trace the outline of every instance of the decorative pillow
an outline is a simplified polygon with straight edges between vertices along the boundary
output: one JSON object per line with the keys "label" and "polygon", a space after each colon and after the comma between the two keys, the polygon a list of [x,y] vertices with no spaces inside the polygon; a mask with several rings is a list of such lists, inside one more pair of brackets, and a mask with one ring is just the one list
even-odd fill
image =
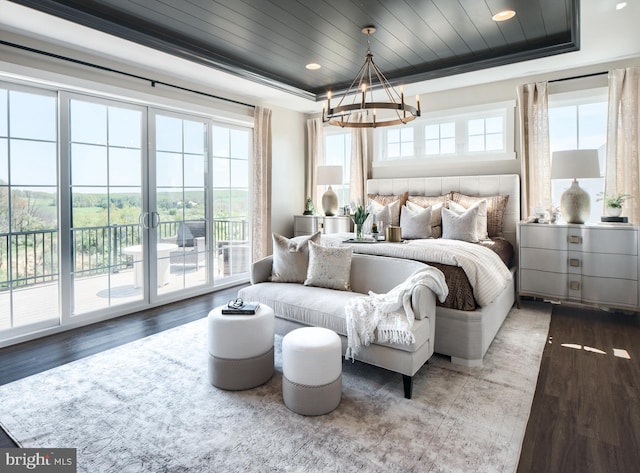
{"label": "decorative pillow", "polygon": [[469,196],[456,192],[452,192],[452,200],[468,208],[474,203],[479,200],[487,200],[487,228],[489,237],[501,237],[502,235],[503,218],[509,199],[509,195],[500,195],[476,197]]}
{"label": "decorative pillow", "polygon": [[[442,221],[441,212],[444,205],[443,201],[431,205],[431,237],[436,238],[440,238],[442,234]],[[414,212],[421,210],[423,207],[419,205],[408,200],[405,206],[410,210]]]}
{"label": "decorative pillow", "polygon": [[451,199],[451,193],[441,195],[437,196],[409,195],[407,200],[420,206],[424,208],[431,206],[435,204],[442,203],[446,205]]}
{"label": "decorative pillow", "polygon": [[478,207],[477,228],[477,236],[478,240],[488,240],[487,224],[487,220],[486,209],[487,204],[486,200],[479,200],[472,205],[468,207],[468,208],[464,206],[453,201],[449,201],[449,209],[454,211],[459,214],[473,207]]}
{"label": "decorative pillow", "polygon": [[[394,225],[398,227],[399,223],[400,201],[397,200],[383,206],[376,201],[371,201],[367,209],[370,214],[363,226],[363,233],[371,233],[372,224],[382,221],[384,226]],[[393,215],[398,215],[397,221],[394,219]]]}
{"label": "decorative pillow", "polygon": [[309,259],[309,242],[319,242],[321,237],[321,231],[310,236],[298,237],[290,239],[275,233],[272,235],[273,245],[273,257],[271,281],[275,282],[290,283],[303,283],[307,276],[307,271]]}
{"label": "decorative pillow", "polygon": [[309,264],[306,279],[303,285],[310,286],[314,286],[347,291],[351,290],[350,285],[350,279],[351,263],[353,251],[352,247],[325,247],[310,241],[309,248]]}
{"label": "decorative pillow", "polygon": [[400,225],[403,238],[408,239],[421,239],[431,237],[432,232],[431,229],[432,211],[431,207],[423,208],[420,207],[419,210],[412,210],[407,206],[403,206],[401,209]]}
{"label": "decorative pillow", "polygon": [[477,221],[479,206],[474,206],[458,215],[455,211],[444,208],[442,210],[442,238],[474,242],[478,242],[477,233]]}
{"label": "decorative pillow", "polygon": [[[408,192],[404,193],[399,195],[390,195],[372,194],[368,194],[369,201],[375,201],[383,206],[388,205],[396,201],[400,201],[397,208],[397,214],[392,214],[391,216],[393,220],[392,225],[399,225],[400,211],[401,207],[405,205],[408,197]],[[395,208],[390,209],[394,210]]]}

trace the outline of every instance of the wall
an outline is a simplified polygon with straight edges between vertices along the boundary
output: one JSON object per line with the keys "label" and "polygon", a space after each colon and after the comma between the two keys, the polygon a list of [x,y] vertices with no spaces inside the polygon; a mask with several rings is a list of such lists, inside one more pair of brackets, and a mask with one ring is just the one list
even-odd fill
{"label": "wall", "polygon": [[305,200],[304,194],[305,134],[305,115],[276,107],[272,107],[272,153],[273,157],[272,204],[272,231],[288,236],[293,236],[293,215],[303,213]]}

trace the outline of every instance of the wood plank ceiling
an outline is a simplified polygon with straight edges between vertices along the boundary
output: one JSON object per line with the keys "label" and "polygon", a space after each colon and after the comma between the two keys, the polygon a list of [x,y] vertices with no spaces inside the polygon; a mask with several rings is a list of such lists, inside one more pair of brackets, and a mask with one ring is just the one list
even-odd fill
{"label": "wood plank ceiling", "polygon": [[[347,88],[363,63],[367,47],[367,37],[360,32],[364,26],[373,25],[378,29],[371,39],[371,48],[375,61],[393,85],[409,83],[571,51],[579,49],[579,0],[237,0],[11,0],[17,3],[178,56],[312,99],[322,99],[328,89],[337,92]],[[513,19],[498,23],[491,20],[492,15],[504,9],[514,9],[517,14]],[[322,66],[318,71],[307,70],[304,65],[314,62]]]}

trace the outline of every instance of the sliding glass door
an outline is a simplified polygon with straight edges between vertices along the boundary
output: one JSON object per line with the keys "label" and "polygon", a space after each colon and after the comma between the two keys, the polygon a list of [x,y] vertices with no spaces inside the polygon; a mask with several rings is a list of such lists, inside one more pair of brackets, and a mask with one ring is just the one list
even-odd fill
{"label": "sliding glass door", "polygon": [[55,93],[16,86],[4,89],[0,83],[0,339],[2,333],[20,333],[27,330],[37,330],[57,325],[59,321],[58,248],[59,240],[57,166],[57,101]]}
{"label": "sliding glass door", "polygon": [[247,276],[250,262],[249,201],[249,175],[252,138],[252,128],[187,114],[167,111],[116,100],[63,91],[51,91],[0,82],[0,344],[31,333],[90,320],[95,321],[196,294]]}
{"label": "sliding glass door", "polygon": [[71,98],[68,103],[69,144],[68,149],[70,177],[69,196],[71,205],[70,226],[72,266],[71,270],[72,314],[77,315],[144,299],[145,240],[141,224],[144,204],[143,193],[143,157],[146,151],[144,144],[144,109],[89,98]]}
{"label": "sliding glass door", "polygon": [[210,270],[212,263],[210,237],[209,193],[208,154],[208,130],[210,125],[207,121],[165,112],[151,112],[150,121],[154,124],[150,140],[154,146],[150,154],[150,199],[151,209],[150,226],[157,253],[154,260],[154,272],[157,277],[157,295],[183,291],[212,284],[212,275]]}

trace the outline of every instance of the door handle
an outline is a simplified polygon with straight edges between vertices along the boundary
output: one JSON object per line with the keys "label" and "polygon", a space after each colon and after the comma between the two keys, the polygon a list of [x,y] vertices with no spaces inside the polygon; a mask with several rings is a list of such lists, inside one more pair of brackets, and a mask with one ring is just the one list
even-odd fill
{"label": "door handle", "polygon": [[143,212],[145,213],[140,214],[139,220],[139,224],[142,228],[146,230],[149,229],[148,222],[149,213],[147,212]]}
{"label": "door handle", "polygon": [[156,212],[151,212],[151,228],[156,228],[159,226],[160,222],[160,217],[158,213]]}

